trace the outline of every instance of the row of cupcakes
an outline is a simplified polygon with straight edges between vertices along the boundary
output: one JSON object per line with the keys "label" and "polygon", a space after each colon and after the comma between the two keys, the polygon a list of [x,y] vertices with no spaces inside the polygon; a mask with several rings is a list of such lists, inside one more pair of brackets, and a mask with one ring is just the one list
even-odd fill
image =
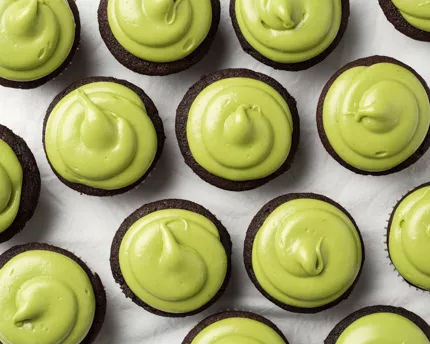
{"label": "row of cupcakes", "polygon": [[[187,69],[202,59],[209,49],[217,31],[220,19],[220,0],[194,0],[178,1],[172,0],[152,1],[135,0],[131,1],[109,0],[100,0],[98,15],[100,33],[111,53],[124,66],[138,73],[149,75],[166,75]],[[278,69],[289,70],[301,70],[306,69],[324,60],[340,42],[346,29],[350,12],[349,0],[323,0],[310,4],[280,0],[268,1],[230,0],[230,13],[235,31],[244,50],[261,62]],[[0,29],[3,33],[0,38],[0,85],[17,88],[32,88],[40,86],[64,71],[70,63],[79,45],[81,28],[78,8],[75,0],[25,0],[7,1],[3,0],[0,9]],[[415,39],[430,41],[430,5],[398,0],[379,0],[384,13],[397,29]]]}

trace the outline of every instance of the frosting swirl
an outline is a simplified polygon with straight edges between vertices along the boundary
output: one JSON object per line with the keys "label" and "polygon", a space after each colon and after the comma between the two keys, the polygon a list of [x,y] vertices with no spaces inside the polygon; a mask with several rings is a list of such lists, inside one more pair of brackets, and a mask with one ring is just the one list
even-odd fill
{"label": "frosting swirl", "polygon": [[17,215],[20,206],[23,178],[23,174],[22,167],[18,159],[12,149],[7,143],[0,139],[0,233],[1,233],[8,229],[15,219]]}
{"label": "frosting swirl", "polygon": [[395,167],[409,158],[421,145],[429,129],[430,117],[430,110],[429,99],[424,87],[414,74],[402,66],[391,63],[379,63],[368,67],[354,67],[341,74],[332,85],[326,96],[323,109],[323,119],[324,129],[330,144],[341,158],[349,164],[361,170],[372,172],[385,171]]}
{"label": "frosting swirl", "polygon": [[267,58],[280,63],[296,63],[306,61],[320,54],[329,47],[336,37],[340,28],[342,17],[342,4],[340,0],[236,0],[235,7],[237,21],[242,34],[251,46]]}
{"label": "frosting swirl", "polygon": [[430,290],[430,186],[425,186],[417,189],[403,199],[397,208],[392,219],[389,237],[389,248],[390,256],[394,265],[401,275],[412,284],[426,290]]}
{"label": "frosting swirl", "polygon": [[219,237],[219,233],[215,225],[204,216],[185,210],[170,209],[157,211],[146,216],[135,222],[128,230],[121,243],[119,254],[119,261],[122,274],[128,286],[137,297],[150,306],[159,310],[172,313],[185,313],[193,311],[203,306],[215,296],[221,287],[225,279],[227,270],[227,256]]}
{"label": "frosting swirl", "polygon": [[80,343],[88,333],[92,325],[95,312],[95,298],[92,284],[83,269],[71,259],[61,254],[49,251],[30,250],[16,256],[6,263],[0,271],[0,283],[2,287],[0,291],[0,338],[3,343],[9,343],[32,344],[36,343],[57,344],[73,344]]}
{"label": "frosting swirl", "polygon": [[45,144],[48,158],[54,169],[64,178],[69,181],[107,190],[119,189],[132,184],[141,178],[149,168],[154,160],[157,149],[157,135],[153,124],[146,112],[146,108],[139,96],[130,89],[122,85],[111,82],[96,82],[81,87],[65,96],[55,107],[50,115],[46,126],[45,137]]}
{"label": "frosting swirl", "polygon": [[191,153],[198,164],[214,175],[230,180],[240,181],[253,180],[265,177],[279,169],[286,160],[291,150],[293,126],[292,117],[288,105],[279,93],[270,86],[258,80],[247,78],[231,78],[218,81],[210,85],[199,94],[193,103],[188,114],[187,131],[187,137]]}
{"label": "frosting swirl", "polygon": [[182,59],[192,53],[206,38],[212,24],[212,6],[210,0],[132,0],[128,1],[114,0],[109,0],[108,7],[108,18],[110,27],[115,37],[121,45],[132,54],[142,59],[154,62],[172,62]]}
{"label": "frosting swirl", "polygon": [[203,329],[194,339],[190,344],[285,344],[285,342],[275,330],[265,324],[255,320],[247,318],[236,318],[234,317],[221,320],[214,323]]}
{"label": "frosting swirl", "polygon": [[409,1],[401,0],[392,0],[393,3],[400,12],[407,22],[413,26],[424,31],[430,32],[430,2],[427,0],[407,0]]}
{"label": "frosting swirl", "polygon": [[340,336],[336,342],[336,344],[371,344],[375,343],[382,344],[402,344],[406,343],[423,344],[429,344],[429,341],[424,333],[415,323],[403,316],[393,313],[378,312],[373,314],[367,315],[360,318],[347,327]]}
{"label": "frosting swirl", "polygon": [[74,42],[76,26],[73,14],[66,0],[0,0],[0,51],[0,77],[11,80],[20,81],[30,81],[39,79],[51,73],[61,66],[71,51]]}
{"label": "frosting swirl", "polygon": [[304,308],[313,308],[325,305],[337,299],[347,291],[353,284],[359,273],[362,261],[362,246],[358,231],[347,215],[335,206],[323,201],[309,198],[302,198],[289,201],[276,208],[267,218],[259,230],[254,240],[252,254],[252,266],[258,282],[267,293],[280,302],[293,306]]}

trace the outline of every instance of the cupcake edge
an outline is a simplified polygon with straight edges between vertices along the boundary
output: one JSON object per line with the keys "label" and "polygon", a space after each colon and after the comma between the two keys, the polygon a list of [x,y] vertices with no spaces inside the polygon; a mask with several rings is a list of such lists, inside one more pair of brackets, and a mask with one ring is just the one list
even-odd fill
{"label": "cupcake edge", "polygon": [[91,271],[87,265],[79,258],[74,254],[67,250],[47,244],[41,243],[29,243],[27,244],[14,246],[0,255],[0,270],[9,261],[16,256],[27,251],[34,250],[45,250],[61,254],[71,259],[83,269],[87,275],[93,287],[96,305],[94,319],[91,327],[87,335],[81,343],[82,344],[90,344],[94,342],[98,335],[103,325],[106,312],[106,293],[99,276]]}
{"label": "cupcake edge", "polygon": [[[289,312],[307,314],[315,314],[334,307],[349,297],[360,279],[365,260],[365,248],[361,233],[355,221],[348,211],[339,204],[327,197],[322,195],[311,193],[291,193],[276,198],[270,201],[261,208],[252,220],[247,231],[244,243],[243,257],[246,270],[251,281],[261,294],[270,301],[279,307]],[[254,272],[252,262],[252,254],[255,238],[261,227],[269,215],[280,206],[287,202],[294,200],[308,198],[323,201],[334,206],[344,213],[351,221],[356,229],[362,246],[362,260],[359,272],[353,283],[348,290],[337,299],[325,305],[311,308],[304,308],[286,304],[276,299],[267,293],[260,284],[257,279]]]}
{"label": "cupcake edge", "polygon": [[[157,108],[150,97],[139,87],[125,80],[118,79],[111,77],[92,77],[83,79],[72,84],[56,96],[49,106],[44,119],[43,125],[42,142],[46,158],[52,170],[61,182],[70,188],[83,194],[100,197],[110,197],[125,193],[135,188],[139,185],[151,174],[160,158],[163,150],[166,136],[165,137],[163,122],[159,116]],[[69,182],[58,173],[57,172],[52,165],[47,155],[45,143],[45,135],[47,122],[51,113],[60,100],[61,100],[70,93],[87,84],[94,83],[97,82],[111,82],[122,85],[130,89],[138,95],[143,102],[145,106],[147,114],[154,126],[157,136],[157,152],[151,165],[144,175],[136,182],[126,187],[114,190],[108,190],[96,188],[77,183]]]}
{"label": "cupcake edge", "polygon": [[404,317],[410,320],[422,330],[430,341],[430,326],[420,317],[414,313],[403,308],[398,307],[381,305],[377,305],[363,308],[351,314],[339,322],[333,329],[325,340],[323,344],[336,344],[336,343],[340,336],[346,329],[349,326],[356,321],[365,316],[377,313],[393,313]]}
{"label": "cupcake edge", "polygon": [[[128,298],[132,300],[135,304],[149,312],[158,316],[173,318],[183,318],[197,314],[205,310],[215,303],[224,293],[228,285],[231,275],[231,269],[232,263],[231,259],[232,251],[232,244],[229,233],[222,223],[207,209],[200,205],[190,201],[178,199],[167,199],[146,204],[135,211],[125,219],[117,231],[114,237],[111,248],[110,263],[113,276],[115,281],[120,287],[124,295]],[[220,241],[225,250],[227,257],[227,269],[224,281],[217,293],[214,297],[201,307],[194,311],[183,313],[171,313],[159,310],[149,305],[140,299],[128,286],[122,274],[119,261],[119,253],[122,241],[125,235],[133,224],[140,219],[152,213],[166,209],[178,209],[187,210],[202,215],[212,222],[216,227],[220,235]]]}
{"label": "cupcake edge", "polygon": [[299,71],[306,70],[318,64],[323,61],[334,51],[341,41],[346,31],[348,25],[350,13],[350,0],[341,0],[342,6],[342,15],[341,24],[337,35],[332,43],[320,54],[306,61],[295,63],[282,63],[271,60],[263,55],[250,45],[242,33],[236,18],[236,13],[235,6],[236,0],[230,0],[230,6],[229,11],[235,33],[244,52],[250,55],[260,62],[277,70],[292,71]]}
{"label": "cupcake edge", "polygon": [[108,21],[108,17],[107,8],[109,0],[100,0],[98,11],[99,30],[102,38],[110,52],[120,64],[136,73],[151,76],[164,76],[181,72],[190,68],[201,60],[208,53],[217,33],[221,15],[221,6],[219,0],[210,0],[212,7],[212,23],[207,36],[203,42],[189,55],[182,59],[177,61],[160,63],[148,61],[140,58],[132,54],[122,47],[113,34]]}
{"label": "cupcake edge", "polygon": [[[289,170],[293,163],[298,147],[300,139],[300,121],[296,101],[280,83],[271,77],[264,74],[245,69],[236,69],[226,69],[201,76],[201,79],[191,86],[182,99],[177,109],[175,128],[178,144],[185,162],[202,180],[216,187],[229,191],[235,191],[237,192],[255,189],[269,182]],[[288,156],[284,163],[272,174],[263,178],[247,181],[232,181],[212,174],[197,163],[190,150],[187,137],[187,126],[189,111],[195,99],[205,88],[218,81],[230,78],[239,78],[241,77],[254,79],[265,83],[277,91],[286,102],[290,110],[293,123],[293,127],[291,148]]]}
{"label": "cupcake edge", "polygon": [[41,184],[41,178],[37,163],[33,154],[24,140],[19,136],[15,134],[9,129],[1,124],[0,126],[0,139],[4,141],[13,151],[17,157],[21,165],[23,172],[23,179],[20,203],[18,212],[12,224],[4,231],[0,233],[0,243],[6,242],[19,232],[23,230],[27,223],[33,216],[36,210],[40,196]]}
{"label": "cupcake edge", "polygon": [[430,42],[430,32],[427,32],[416,27],[407,22],[400,12],[395,6],[391,0],[379,0],[379,3],[382,10],[387,19],[394,27],[397,30],[403,34],[413,39],[420,41]]}
{"label": "cupcake edge", "polygon": [[406,69],[416,76],[424,88],[430,100],[430,90],[425,80],[411,67],[402,62],[390,57],[377,55],[363,58],[350,62],[336,72],[329,80],[324,87],[322,91],[318,102],[316,116],[317,128],[320,139],[325,149],[333,159],[337,161],[341,165],[354,173],[362,175],[383,176],[399,172],[409,167],[415,163],[426,153],[430,146],[430,127],[421,146],[407,159],[398,165],[388,170],[379,172],[370,172],[359,169],[347,163],[341,158],[330,144],[324,129],[323,116],[323,109],[326,96],[332,85],[338,78],[343,73],[352,68],[362,66],[368,67],[375,64],[382,63],[389,63],[398,65]]}
{"label": "cupcake edge", "polygon": [[45,76],[39,79],[34,80],[30,81],[16,81],[5,79],[0,77],[0,85],[5,87],[19,89],[33,89],[41,86],[61,75],[69,66],[71,64],[77,50],[79,46],[81,37],[81,24],[79,12],[76,2],[76,0],[67,0],[70,8],[73,14],[76,26],[75,31],[75,37],[74,42],[68,56],[60,66],[56,70]]}
{"label": "cupcake edge", "polygon": [[219,321],[231,318],[244,318],[253,320],[262,323],[267,326],[273,329],[285,342],[285,344],[289,344],[285,336],[277,326],[272,322],[266,318],[252,312],[242,311],[238,311],[226,311],[217,313],[206,318],[196,325],[188,334],[183,341],[182,344],[191,344],[197,335],[206,328],[215,323]]}

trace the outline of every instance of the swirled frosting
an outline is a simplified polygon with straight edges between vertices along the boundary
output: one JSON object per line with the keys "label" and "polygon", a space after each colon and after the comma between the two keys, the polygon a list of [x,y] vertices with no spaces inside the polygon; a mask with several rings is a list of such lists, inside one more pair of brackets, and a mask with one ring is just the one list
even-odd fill
{"label": "swirled frosting", "polygon": [[61,254],[55,252],[42,250],[30,250],[16,256],[6,263],[0,271],[0,334],[1,343],[33,344],[37,343],[52,344],[76,344],[81,342],[87,335],[92,325],[95,312],[95,298],[93,288],[89,278],[81,267],[71,259]]}
{"label": "swirled frosting", "polygon": [[342,4],[340,0],[236,0],[235,6],[236,18],[242,34],[251,46],[261,54],[271,60],[282,63],[297,63],[306,61],[320,54],[329,47],[336,37],[339,31],[342,18]]}
{"label": "swirled frosting", "polygon": [[323,201],[309,198],[301,198],[289,201],[276,208],[267,218],[259,230],[254,240],[252,254],[252,265],[256,278],[263,289],[276,300],[288,305],[303,308],[313,308],[326,305],[334,301],[344,294],[353,284],[359,273],[362,261],[362,245],[357,229],[347,215],[333,205]]}
{"label": "swirled frosting", "polygon": [[368,67],[354,67],[341,74],[333,83],[325,98],[323,110],[323,123],[325,132],[330,144],[338,155],[350,165],[358,169],[371,172],[379,172],[388,170],[397,166],[406,160],[416,152],[423,142],[429,129],[430,119],[430,110],[429,99],[424,87],[418,78],[411,72],[402,66],[391,63],[378,63]]}
{"label": "swirled frosting", "polygon": [[423,289],[430,291],[430,186],[425,186],[416,190],[403,199],[397,208],[391,221],[390,232],[388,240],[390,256],[393,263],[396,268],[403,277],[411,283]]}
{"label": "swirled frosting", "polygon": [[20,206],[23,178],[23,174],[22,167],[17,157],[10,146],[7,143],[0,139],[0,233],[1,233],[8,229],[15,219],[17,215]]}
{"label": "swirled frosting", "polygon": [[208,35],[212,22],[212,6],[210,0],[132,0],[128,1],[116,0],[109,0],[108,7],[108,19],[111,30],[120,45],[130,53],[144,60],[161,63],[181,60],[195,51]]}
{"label": "swirled frosting", "polygon": [[49,116],[45,133],[45,145],[48,158],[51,165],[58,174],[68,181],[106,190],[118,189],[131,185],[138,180],[147,172],[153,161],[157,151],[157,135],[153,124],[146,112],[145,106],[137,94],[123,85],[111,82],[98,82],[87,84],[68,94],[56,105]]}
{"label": "swirled frosting", "polygon": [[223,246],[220,241],[219,233],[215,225],[208,219],[202,215],[185,210],[175,209],[157,211],[146,216],[137,221],[129,228],[122,241],[119,253],[119,261],[122,274],[128,286],[138,298],[155,309],[171,313],[187,313],[198,309],[206,304],[217,294],[225,279],[227,270],[227,255]]}
{"label": "swirled frosting", "polygon": [[228,78],[213,83],[203,90],[196,98],[189,111],[187,126],[187,137],[191,153],[198,164],[211,173],[215,175],[229,180],[240,181],[254,180],[268,176],[278,170],[286,160],[291,149],[293,128],[292,116],[288,105],[279,93],[270,86],[258,80],[247,78]]}
{"label": "swirled frosting", "polygon": [[429,344],[429,341],[423,331],[415,324],[410,320],[400,315],[392,313],[385,313],[381,312],[368,315],[360,318],[347,327],[340,336],[336,342],[336,344],[403,344],[407,343],[420,344]]}
{"label": "swirled frosting", "polygon": [[427,0],[392,0],[393,3],[397,8],[408,23],[417,28],[425,31],[430,32],[430,2]]}
{"label": "swirled frosting", "polygon": [[194,339],[190,344],[285,344],[285,342],[275,330],[265,324],[255,320],[247,318],[236,318],[234,317],[221,320],[214,323],[203,329]]}
{"label": "swirled frosting", "polygon": [[0,0],[0,77],[10,80],[19,81],[30,81],[39,79],[50,74],[63,64],[70,52],[74,43],[76,26],[73,14],[66,0]]}

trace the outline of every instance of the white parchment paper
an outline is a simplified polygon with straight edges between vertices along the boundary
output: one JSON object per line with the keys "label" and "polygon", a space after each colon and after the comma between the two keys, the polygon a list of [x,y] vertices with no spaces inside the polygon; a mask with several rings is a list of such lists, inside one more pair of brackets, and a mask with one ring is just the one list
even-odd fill
{"label": "white parchment paper", "polygon": [[[24,231],[8,242],[0,245],[0,253],[14,245],[35,241],[46,242],[68,249],[82,258],[92,270],[99,274],[106,288],[108,307],[104,326],[97,340],[97,344],[180,344],[190,329],[206,316],[221,310],[236,309],[253,311],[267,317],[278,325],[292,344],[320,344],[336,323],[350,313],[364,306],[379,304],[389,304],[409,308],[430,323],[430,295],[410,287],[397,276],[386,257],[384,238],[386,222],[395,203],[404,194],[415,186],[430,181],[430,154],[426,155],[412,167],[400,173],[384,177],[368,177],[355,175],[336,163],[325,151],[317,135],[315,116],[317,101],[324,84],[335,71],[346,63],[361,57],[378,54],[392,56],[414,67],[426,80],[430,82],[430,44],[415,41],[397,32],[385,18],[376,0],[351,0],[351,17],[345,37],[336,50],[323,62],[307,71],[293,73],[274,70],[258,62],[243,52],[234,33],[228,13],[228,0],[222,0],[222,19],[214,44],[208,55],[199,64],[187,71],[167,77],[149,77],[136,74],[123,67],[110,54],[100,36],[97,21],[98,0],[78,0],[82,23],[82,42],[74,62],[62,76],[42,87],[29,91],[0,88],[0,121],[26,140],[36,157],[42,175],[42,194],[36,214]],[[301,121],[301,139],[297,160],[290,171],[269,184],[254,191],[235,193],[220,190],[200,180],[184,163],[178,147],[174,131],[175,111],[186,90],[205,73],[228,67],[244,67],[268,74],[283,84],[297,100]],[[108,199],[83,196],[63,185],[50,170],[42,146],[42,123],[47,107],[56,95],[71,83],[84,77],[100,75],[123,78],[143,88],[154,101],[164,122],[167,138],[165,149],[157,168],[144,185],[124,195]],[[275,197],[290,192],[315,192],[329,196],[348,209],[357,222],[363,234],[366,250],[366,261],[361,279],[350,298],[335,308],[316,315],[297,315],[281,310],[262,297],[249,280],[242,261],[243,242],[246,230],[253,216],[265,203]],[[165,319],[149,314],[124,297],[112,276],[109,263],[111,241],[121,222],[135,209],[147,202],[173,197],[188,199],[199,203],[211,210],[225,224],[231,235],[234,245],[232,278],[226,294],[213,306],[202,314],[181,320]]]}

